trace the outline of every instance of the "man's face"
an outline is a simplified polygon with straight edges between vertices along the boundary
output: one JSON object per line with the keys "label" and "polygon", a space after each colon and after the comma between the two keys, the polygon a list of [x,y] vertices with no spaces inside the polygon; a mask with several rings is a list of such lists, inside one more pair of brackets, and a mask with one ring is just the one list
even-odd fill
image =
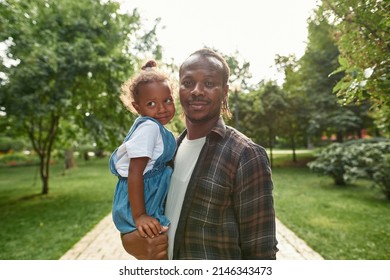
{"label": "man's face", "polygon": [[228,86],[223,84],[223,67],[221,62],[212,57],[203,57],[198,55],[194,55],[190,57],[183,63],[180,74],[180,86],[179,90],[180,100],[183,110],[187,119],[192,122],[204,122],[213,121],[219,118],[223,100],[227,98],[228,90]]}

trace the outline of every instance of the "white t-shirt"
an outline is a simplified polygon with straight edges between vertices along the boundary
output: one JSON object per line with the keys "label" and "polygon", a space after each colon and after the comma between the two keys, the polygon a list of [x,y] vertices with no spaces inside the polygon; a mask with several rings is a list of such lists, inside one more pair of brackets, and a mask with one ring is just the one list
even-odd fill
{"label": "white t-shirt", "polygon": [[184,138],[178,149],[175,159],[174,166],[174,170],[171,179],[165,210],[165,214],[171,222],[168,232],[168,255],[169,259],[172,259],[173,253],[174,238],[184,198],[187,188],[190,179],[201,150],[205,143],[206,137],[205,137],[193,140],[189,140]]}
{"label": "white t-shirt", "polygon": [[154,122],[150,120],[146,120],[145,122],[141,123],[133,133],[128,141],[124,142],[118,147],[117,154],[117,162],[115,166],[117,171],[121,177],[128,177],[128,170],[131,158],[145,157],[149,157],[149,160],[143,174],[152,169],[155,162],[158,158],[163,152],[164,146],[159,126]]}

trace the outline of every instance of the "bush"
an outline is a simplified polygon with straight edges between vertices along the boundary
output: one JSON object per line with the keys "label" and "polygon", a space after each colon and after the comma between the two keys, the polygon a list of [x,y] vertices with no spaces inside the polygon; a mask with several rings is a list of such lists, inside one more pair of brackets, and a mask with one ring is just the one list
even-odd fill
{"label": "bush", "polygon": [[36,155],[32,154],[29,154],[29,155],[18,152],[19,153],[11,153],[3,155],[0,156],[0,166],[17,166],[34,165],[39,163],[39,159]]}
{"label": "bush", "polygon": [[15,139],[8,137],[4,136],[0,136],[0,152],[3,153],[7,153],[11,151],[11,150],[16,151],[21,151],[26,146],[24,142],[25,141],[23,141],[19,139]]}
{"label": "bush", "polygon": [[359,145],[350,145],[346,146],[344,158],[345,163],[346,167],[345,166],[346,173],[344,177],[349,181],[352,181],[361,178],[368,178],[372,179],[374,174],[383,168],[383,163],[385,159],[386,154],[390,154],[390,142],[381,142],[379,143],[367,143]]}
{"label": "bush", "polygon": [[336,185],[345,185],[346,181],[344,177],[345,173],[345,165],[343,157],[345,153],[345,148],[343,144],[337,143],[333,143],[325,148],[321,150],[321,151],[317,156],[316,160],[308,163],[309,168],[313,171],[323,175],[327,175],[332,177]]}
{"label": "bush", "polygon": [[336,185],[343,185],[348,182],[352,182],[358,179],[367,179],[373,181],[374,185],[379,186],[385,195],[390,201],[390,141],[386,140],[356,141],[347,142],[343,144],[337,143],[331,145],[323,149],[316,159],[308,164],[309,168],[315,172],[330,176],[333,178]]}
{"label": "bush", "polygon": [[378,165],[379,168],[374,172],[373,177],[373,179],[376,183],[382,190],[386,197],[390,200],[390,155],[388,154],[384,156],[384,161]]}

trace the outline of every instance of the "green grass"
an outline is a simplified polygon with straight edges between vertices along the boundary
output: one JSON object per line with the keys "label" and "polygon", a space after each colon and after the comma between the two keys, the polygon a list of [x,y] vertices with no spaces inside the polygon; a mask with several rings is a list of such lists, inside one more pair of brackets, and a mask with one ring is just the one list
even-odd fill
{"label": "green grass", "polygon": [[[275,150],[277,151],[273,151],[273,168],[291,166],[299,167],[300,166],[306,166],[307,162],[314,159],[314,158],[313,154],[314,152],[310,150],[297,150],[296,153],[296,158],[297,162],[293,162],[293,158],[292,151],[288,150]],[[268,149],[267,152],[270,158],[270,152]]]}
{"label": "green grass", "polygon": [[[69,249],[110,211],[116,179],[108,170],[107,159],[89,161],[88,163],[80,162],[78,167],[64,174],[60,164],[52,167],[49,196],[40,196],[41,188],[37,167],[0,167],[0,259],[58,259]],[[307,168],[295,168],[310,158],[310,154],[298,154],[299,164],[285,164],[291,159],[290,155],[274,155],[274,167],[273,172],[276,215],[280,220],[326,259],[338,260],[345,259],[390,259],[390,204],[378,190],[370,188],[369,182],[362,182],[342,188],[335,187],[331,179],[326,177],[320,177],[310,172]]]}
{"label": "green grass", "polygon": [[273,168],[275,207],[277,217],[301,238],[307,242],[309,246],[322,255],[325,259],[334,260],[341,260],[345,259],[354,260],[362,259],[367,260],[390,259],[390,202],[386,200],[383,194],[379,191],[370,187],[370,183],[362,181],[345,187],[336,187],[331,179],[327,177],[320,177],[306,168],[282,167]]}
{"label": "green grass", "polygon": [[109,173],[107,160],[91,161],[87,164],[81,162],[77,168],[65,173],[59,165],[52,166],[49,195],[41,196],[41,184],[37,167],[6,167],[0,168],[0,219],[1,223],[0,240],[0,259],[39,260],[58,259],[106,215],[110,212],[116,178]]}

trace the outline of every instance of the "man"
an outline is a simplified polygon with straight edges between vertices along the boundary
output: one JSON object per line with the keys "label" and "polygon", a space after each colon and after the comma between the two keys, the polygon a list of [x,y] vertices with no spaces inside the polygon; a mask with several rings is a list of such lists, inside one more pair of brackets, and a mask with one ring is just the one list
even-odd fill
{"label": "man", "polygon": [[143,238],[134,232],[122,236],[122,242],[125,249],[138,259],[165,259],[168,253],[170,259],[275,259],[277,250],[275,226],[275,216],[272,191],[273,187],[268,157],[264,149],[233,128],[225,126],[220,114],[230,114],[228,107],[228,81],[230,70],[225,60],[212,50],[200,49],[185,60],[179,70],[180,82],[179,95],[185,117],[186,129],[178,138],[178,148],[175,160],[175,165],[166,205],[166,215],[171,221],[168,233],[153,238]]}

